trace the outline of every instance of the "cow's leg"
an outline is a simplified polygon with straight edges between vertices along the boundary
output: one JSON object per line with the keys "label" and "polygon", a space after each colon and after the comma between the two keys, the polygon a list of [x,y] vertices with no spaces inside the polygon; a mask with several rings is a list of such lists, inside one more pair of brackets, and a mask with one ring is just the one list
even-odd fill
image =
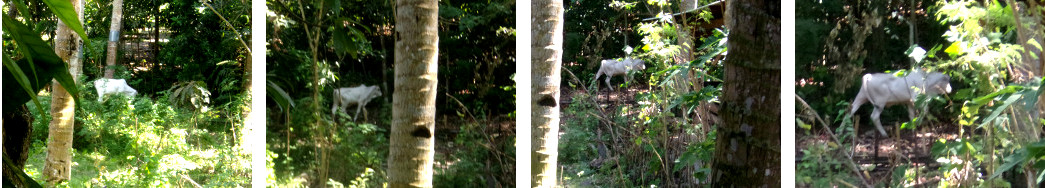
{"label": "cow's leg", "polygon": [[629,86],[633,83],[631,83],[633,79],[632,79],[631,75],[625,75],[624,79],[626,84],[626,88],[625,88],[626,90],[628,85]]}
{"label": "cow's leg", "polygon": [[367,122],[368,120],[368,110],[366,108],[362,108],[364,120],[364,122]]}
{"label": "cow's leg", "polygon": [[914,121],[914,120],[917,116],[916,117],[916,112],[915,105],[912,103],[908,104],[907,103],[907,107],[910,119],[912,120],[910,121]]}
{"label": "cow's leg", "polygon": [[336,118],[336,115],[339,101],[335,92],[335,97],[332,103],[331,113],[331,117],[334,118]]}
{"label": "cow's leg", "polygon": [[355,120],[358,119],[358,116],[361,109],[362,111],[363,105],[364,107],[363,103],[358,103],[357,106],[357,110],[354,116],[353,117],[353,121],[357,121]]}
{"label": "cow's leg", "polygon": [[612,91],[614,91],[614,86],[610,85],[610,81],[612,77],[611,75],[607,75],[605,78],[605,82],[608,88]]}
{"label": "cow's leg", "polygon": [[883,126],[881,124],[880,120],[880,116],[882,112],[884,109],[884,107],[875,106],[875,108],[871,115],[873,122],[877,128],[883,136],[887,136],[887,134],[884,130]]}
{"label": "cow's leg", "polygon": [[349,106],[350,105],[346,102],[342,101],[342,104],[339,104],[340,111],[343,112],[347,114],[347,109]]}
{"label": "cow's leg", "polygon": [[600,67],[600,69],[597,73],[593,80],[594,80],[595,84],[597,84],[596,91],[600,90],[599,89],[597,82],[599,77],[603,75],[602,69]]}

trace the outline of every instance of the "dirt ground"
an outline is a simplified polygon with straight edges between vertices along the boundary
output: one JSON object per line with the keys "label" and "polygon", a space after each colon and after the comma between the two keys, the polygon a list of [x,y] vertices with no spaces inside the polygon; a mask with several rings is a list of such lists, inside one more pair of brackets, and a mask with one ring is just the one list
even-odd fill
{"label": "dirt ground", "polygon": [[[955,140],[959,135],[959,125],[936,123],[931,124],[919,126],[916,130],[901,130],[899,137],[895,136],[895,128],[885,127],[890,136],[882,137],[873,125],[861,125],[855,130],[859,133],[857,137],[842,141],[853,146],[846,151],[852,154],[854,163],[862,169],[874,168],[868,172],[870,177],[869,184],[888,184],[891,180],[893,169],[899,165],[905,164],[924,169],[919,172],[932,171],[941,166],[931,155],[931,149],[936,140],[942,139],[947,140]],[[801,151],[808,148],[804,147],[810,143],[826,143],[832,139],[820,126],[813,130],[821,130],[810,135],[798,135],[796,159],[801,160],[803,155]],[[917,187],[936,187],[940,180],[939,173],[917,173],[914,184],[906,185]],[[851,172],[838,172],[842,174]],[[799,133],[805,132],[799,129]]]}

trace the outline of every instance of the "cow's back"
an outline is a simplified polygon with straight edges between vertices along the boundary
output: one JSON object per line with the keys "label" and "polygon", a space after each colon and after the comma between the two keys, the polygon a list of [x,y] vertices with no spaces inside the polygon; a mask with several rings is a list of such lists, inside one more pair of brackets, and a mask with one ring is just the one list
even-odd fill
{"label": "cow's back", "polygon": [[904,79],[888,73],[876,73],[874,74],[866,74],[863,79],[861,92],[866,92],[866,96],[872,104],[886,106],[899,103],[909,102],[911,98],[910,87],[911,85]]}
{"label": "cow's back", "polygon": [[[96,90],[103,91],[101,90],[111,91],[109,90],[119,89],[113,87],[116,86],[127,85],[126,80],[124,79],[116,79],[100,78],[102,79],[95,80],[94,83]],[[119,91],[121,90],[116,90]]]}

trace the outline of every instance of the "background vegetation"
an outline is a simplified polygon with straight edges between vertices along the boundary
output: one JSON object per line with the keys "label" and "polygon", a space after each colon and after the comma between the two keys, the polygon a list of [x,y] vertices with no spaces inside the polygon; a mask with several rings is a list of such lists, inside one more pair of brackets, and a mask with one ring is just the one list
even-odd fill
{"label": "background vegetation", "polygon": [[[279,186],[312,185],[380,186],[386,182],[392,104],[394,53],[394,1],[293,1],[271,0],[266,2],[269,8],[267,55],[267,76],[270,92],[267,120],[269,161],[274,174],[269,177],[269,184]],[[514,186],[514,100],[515,44],[514,1],[440,1],[439,6],[439,62],[436,110],[436,158],[434,184],[438,187]],[[329,111],[333,89],[343,87],[354,87],[361,84],[380,86],[383,95],[369,103],[367,115],[361,113],[358,121],[351,121],[354,112],[333,114]]]}
{"label": "background vegetation", "polygon": [[[101,77],[105,67],[106,49],[112,12],[112,1],[84,0],[84,29],[86,36],[82,52],[83,73],[77,82],[79,88],[73,147],[73,178],[59,186],[81,187],[98,186],[130,187],[199,186],[247,186],[250,169],[249,154],[242,147],[244,130],[243,121],[249,101],[244,67],[249,66],[249,52],[238,39],[249,39],[249,1],[152,1],[124,0],[124,16],[117,62],[115,78],[127,79],[130,86],[138,91],[138,97],[113,96],[102,102],[96,102],[97,95],[92,82]],[[27,54],[19,49],[38,47],[14,42],[15,37],[41,38],[53,47],[57,18],[43,1],[21,1],[25,7],[15,8],[15,2],[3,7],[5,20],[29,23],[30,32],[13,32],[6,22],[3,39],[5,66],[9,60],[20,61],[39,54]],[[40,182],[50,118],[50,92],[46,90],[34,96],[40,103],[27,103],[31,128],[29,156],[24,172]],[[22,89],[18,84],[9,84],[7,79],[4,84],[4,91],[16,92]],[[210,102],[189,104],[182,102],[193,100]],[[5,113],[9,113],[8,102],[5,95]],[[51,65],[36,64],[36,68],[46,68]],[[218,15],[224,16],[228,22],[223,22]],[[202,3],[208,3],[214,9],[209,9]]]}
{"label": "background vegetation", "polygon": [[[564,46],[561,129],[559,156],[562,179],[558,180],[565,186],[602,186],[617,187],[660,186],[697,186],[706,184],[715,143],[714,125],[720,124],[716,113],[722,75],[721,55],[725,52],[725,38],[728,32],[722,26],[724,4],[719,1],[625,1],[566,1]],[[626,57],[644,59],[647,68],[628,75],[637,78],[627,84],[619,77],[613,78],[610,86],[606,86],[601,78],[594,78],[601,60]],[[623,88],[613,92],[608,91],[607,87]]]}
{"label": "background vegetation", "polygon": [[[915,0],[874,2],[796,1],[796,34],[797,42],[796,93],[801,103],[808,102],[808,106],[798,105],[799,146],[796,182],[803,186],[819,187],[844,185],[909,186],[937,186],[1036,187],[1041,181],[1044,168],[1040,166],[1041,129],[1045,122],[1042,118],[1041,88],[1042,69],[1043,15],[1045,11],[1038,1],[975,1]],[[924,69],[949,74],[954,92],[932,99],[921,97],[914,103],[921,113],[915,122],[909,122],[903,106],[886,108],[882,121],[885,127],[904,127],[899,138],[888,139],[875,137],[870,126],[856,127],[852,125],[871,125],[867,106],[853,116],[861,117],[858,122],[845,115],[860,86],[860,78],[864,73],[893,72],[901,70]]]}

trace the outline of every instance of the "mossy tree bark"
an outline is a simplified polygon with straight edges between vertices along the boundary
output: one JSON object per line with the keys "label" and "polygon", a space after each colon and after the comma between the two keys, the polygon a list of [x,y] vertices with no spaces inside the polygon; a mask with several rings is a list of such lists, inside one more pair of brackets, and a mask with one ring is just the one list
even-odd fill
{"label": "mossy tree bark", "polygon": [[722,100],[723,110],[723,124],[719,126],[716,140],[715,159],[711,181],[711,187],[780,187],[780,181],[780,68],[780,1],[742,0],[727,1],[726,24],[730,31],[728,38],[728,54],[725,61],[725,75]]}

